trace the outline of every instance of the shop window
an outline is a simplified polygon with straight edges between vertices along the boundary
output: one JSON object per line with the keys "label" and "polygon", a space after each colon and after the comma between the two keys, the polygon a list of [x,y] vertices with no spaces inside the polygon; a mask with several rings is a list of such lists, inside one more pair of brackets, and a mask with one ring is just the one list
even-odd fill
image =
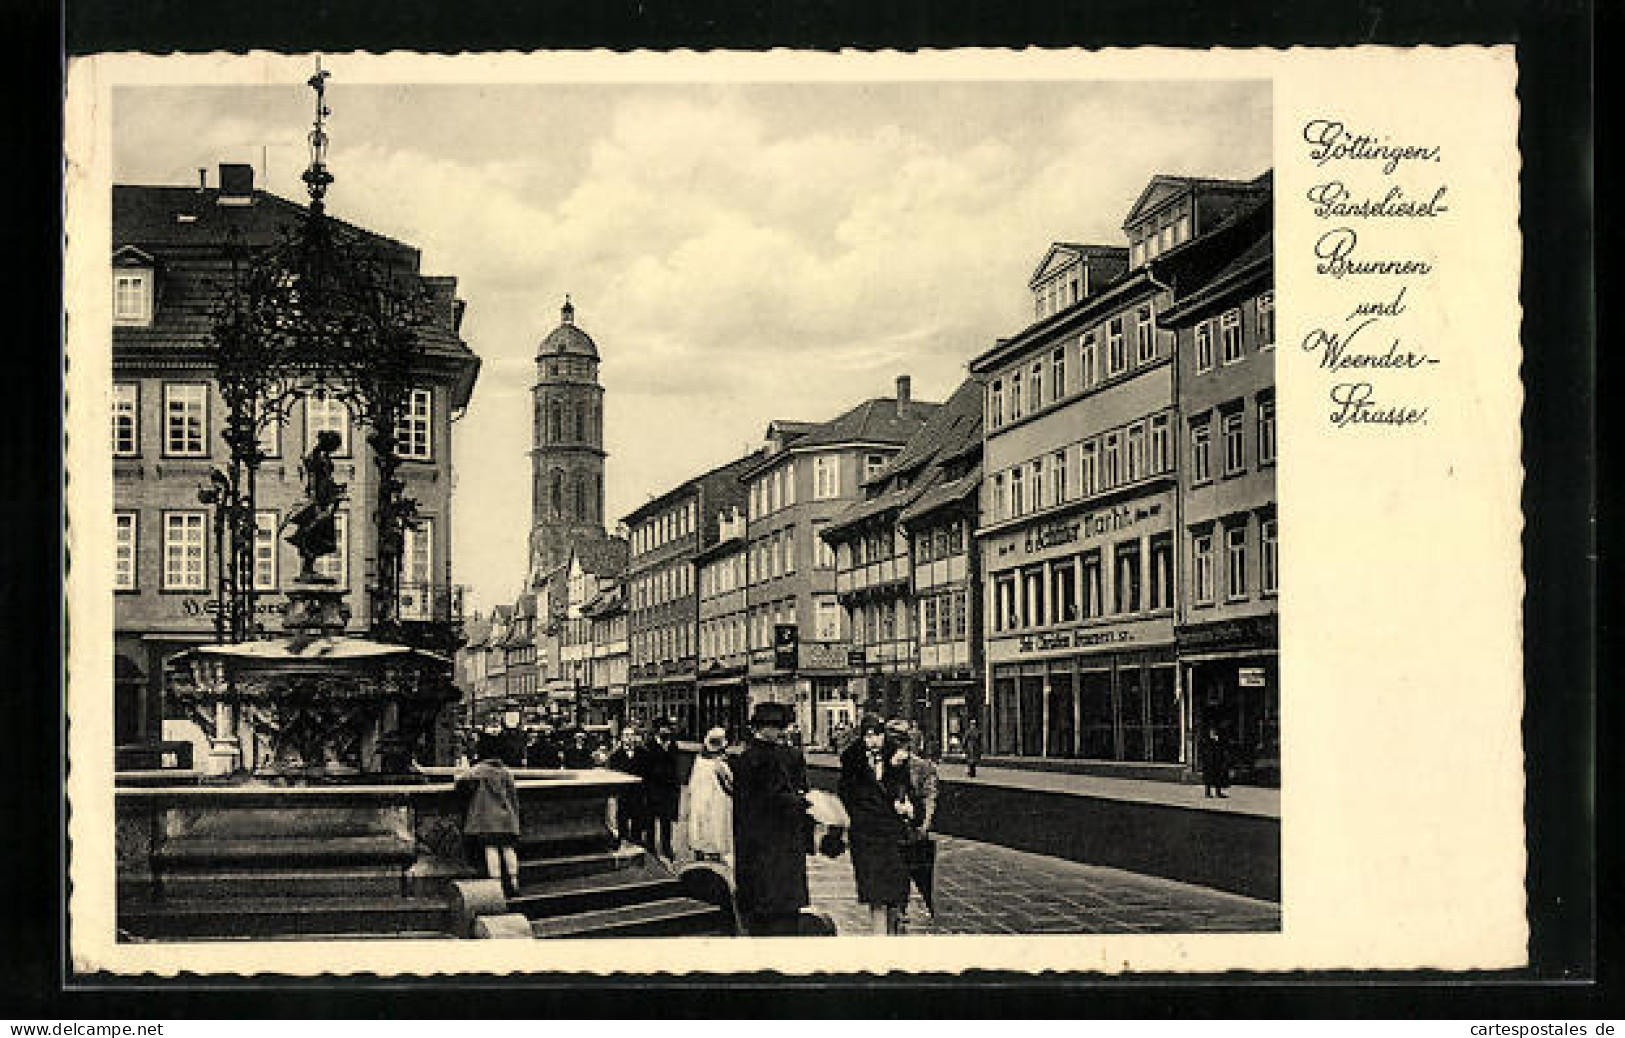
{"label": "shop window", "polygon": [[1012,755],[1017,752],[1018,714],[1016,683],[1014,676],[995,676],[993,684],[994,717],[993,734],[994,752],[1003,755]]}
{"label": "shop window", "polygon": [[1147,691],[1149,760],[1158,763],[1177,763],[1180,757],[1178,705],[1174,688],[1174,668],[1170,666],[1154,666],[1147,669],[1148,687]]}
{"label": "shop window", "polygon": [[1098,760],[1111,760],[1116,758],[1115,720],[1110,671],[1083,671],[1078,676],[1079,712],[1081,716],[1080,753],[1083,758]]}

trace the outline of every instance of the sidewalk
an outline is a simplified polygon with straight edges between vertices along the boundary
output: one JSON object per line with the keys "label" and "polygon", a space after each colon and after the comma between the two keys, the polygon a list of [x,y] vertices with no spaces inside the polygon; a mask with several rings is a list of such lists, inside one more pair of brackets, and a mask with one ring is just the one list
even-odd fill
{"label": "sidewalk", "polygon": [[[964,764],[944,762],[937,764],[941,780],[1003,788],[1066,794],[1198,810],[1257,816],[1280,819],[1280,790],[1271,788],[1246,786],[1230,786],[1226,798],[1205,798],[1200,785],[1158,781],[981,765],[975,778],[968,778]],[[805,757],[811,767],[839,769],[839,757],[826,751],[808,750]]]}

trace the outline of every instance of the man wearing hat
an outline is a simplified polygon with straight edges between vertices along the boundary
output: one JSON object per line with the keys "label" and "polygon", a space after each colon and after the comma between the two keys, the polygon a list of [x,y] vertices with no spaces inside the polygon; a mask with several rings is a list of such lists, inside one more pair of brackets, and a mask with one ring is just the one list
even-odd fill
{"label": "man wearing hat", "polygon": [[734,827],[736,899],[748,932],[756,936],[785,936],[797,934],[799,910],[810,904],[805,862],[808,801],[794,781],[794,761],[783,740],[791,716],[789,705],[764,701],[755,706],[749,720],[751,735],[734,768]]}
{"label": "man wearing hat", "polygon": [[668,717],[655,721],[653,737],[644,750],[644,772],[648,831],[650,847],[669,860],[675,858],[672,842],[672,828],[679,815],[681,786],[678,751],[675,741],[675,722]]}

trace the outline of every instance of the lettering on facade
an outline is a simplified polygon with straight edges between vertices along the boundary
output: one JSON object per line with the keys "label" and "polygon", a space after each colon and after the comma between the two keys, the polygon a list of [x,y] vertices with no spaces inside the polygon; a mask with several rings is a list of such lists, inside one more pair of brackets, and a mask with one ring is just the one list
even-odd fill
{"label": "lettering on facade", "polygon": [[[219,602],[213,599],[185,598],[181,602],[181,612],[188,617],[214,617],[219,611]],[[254,608],[255,615],[267,617],[280,616],[284,613],[285,604],[280,602],[256,602]]]}
{"label": "lettering on facade", "polygon": [[1133,632],[1125,629],[1096,631],[1070,631],[1048,632],[1019,638],[1017,649],[1020,653],[1121,644],[1131,641]]}
{"label": "lettering on facade", "polygon": [[1122,531],[1163,514],[1163,504],[1159,501],[1133,505],[1125,504],[1085,514],[1071,522],[1054,522],[1030,528],[1018,539],[1013,538],[998,545],[995,555],[1002,557],[1018,553],[1030,555],[1086,539],[1108,536]]}

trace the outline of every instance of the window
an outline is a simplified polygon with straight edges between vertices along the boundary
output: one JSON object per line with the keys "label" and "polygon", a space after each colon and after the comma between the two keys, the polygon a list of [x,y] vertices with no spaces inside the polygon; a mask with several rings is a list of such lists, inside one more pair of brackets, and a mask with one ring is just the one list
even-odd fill
{"label": "window", "polygon": [[1094,385],[1098,381],[1099,375],[1097,337],[1095,331],[1090,331],[1083,338],[1080,353],[1080,373],[1081,386],[1086,389]]}
{"label": "window", "polygon": [[1009,417],[1012,422],[1022,417],[1022,376],[1019,371],[1010,375],[1009,412]]}
{"label": "window", "polygon": [[1080,566],[1082,577],[1082,616],[1087,619],[1100,617],[1104,612],[1101,552],[1097,549],[1084,553],[1080,558]]}
{"label": "window", "polygon": [[1274,399],[1270,396],[1262,396],[1257,403],[1258,447],[1258,460],[1260,465],[1273,464],[1276,459],[1276,420]]}
{"label": "window", "polygon": [[1068,497],[1066,456],[1064,451],[1056,451],[1051,458],[1051,478],[1053,501],[1057,505],[1065,503]]}
{"label": "window", "polygon": [[1138,363],[1147,363],[1155,358],[1155,338],[1152,306],[1146,305],[1140,307],[1137,312],[1136,337],[1136,355]]}
{"label": "window", "polygon": [[1051,400],[1058,401],[1066,394],[1066,346],[1058,346],[1051,353]]}
{"label": "window", "polygon": [[[402,583],[419,589],[420,600],[427,606],[427,593],[434,583],[433,554],[433,519],[422,518],[416,527],[405,531],[404,535],[401,574]],[[427,619],[427,612],[419,618]]]}
{"label": "window", "polygon": [[1003,474],[998,474],[993,477],[993,521],[1000,521],[1011,516],[1006,481]]}
{"label": "window", "polygon": [[1148,590],[1148,608],[1152,610],[1171,609],[1173,602],[1173,547],[1171,535],[1164,534],[1152,538],[1150,544],[1150,566]]}
{"label": "window", "polygon": [[1214,358],[1211,321],[1204,321],[1197,324],[1195,330],[1195,367],[1198,374],[1211,370],[1214,365]]}
{"label": "window", "polygon": [[1127,352],[1124,328],[1124,318],[1118,317],[1110,321],[1108,335],[1108,352],[1109,374],[1118,375],[1127,369]]}
{"label": "window", "polygon": [[784,544],[784,574],[789,575],[794,574],[796,566],[795,557],[796,540],[795,535],[795,526],[786,528],[783,532]]}
{"label": "window", "polygon": [[1016,579],[1013,572],[996,575],[993,582],[994,602],[994,618],[995,630],[1005,631],[1014,630],[1018,626],[1016,602]]}
{"label": "window", "polygon": [[938,641],[938,616],[939,596],[933,596],[924,599],[921,603],[922,620],[921,625],[921,641],[928,643]]}
{"label": "window", "polygon": [[1031,483],[1030,489],[1031,507],[1033,511],[1038,511],[1049,503],[1045,493],[1043,477],[1043,460],[1035,460],[1030,463]]}
{"label": "window", "polygon": [[[350,454],[350,418],[348,406],[336,397],[323,391],[306,396],[306,451],[313,448],[320,432],[329,430],[337,433],[341,444],[335,454],[346,455]],[[562,485],[555,501],[555,510],[562,512]]]}
{"label": "window", "polygon": [[865,457],[865,466],[864,477],[866,480],[872,477],[885,465],[886,459],[885,455],[881,454],[867,454]]}
{"label": "window", "polygon": [[815,603],[815,638],[820,641],[836,641],[840,639],[841,631],[841,610],[838,602],[833,598],[820,597]]}
{"label": "window", "polygon": [[1211,432],[1209,419],[1205,417],[1193,422],[1191,426],[1191,482],[1195,484],[1204,483],[1211,480]]}
{"label": "window", "polygon": [[1214,601],[1213,546],[1212,535],[1206,533],[1193,536],[1192,546],[1193,594],[1197,603],[1210,604]]}
{"label": "window", "polygon": [[1028,387],[1028,413],[1035,413],[1041,409],[1044,403],[1042,390],[1044,363],[1040,360],[1031,365]]}
{"label": "window", "polygon": [[1153,416],[1150,421],[1150,434],[1148,464],[1148,474],[1159,474],[1167,471],[1172,467],[1171,448],[1169,433],[1169,416],[1164,414]]}
{"label": "window", "polygon": [[139,452],[139,387],[137,383],[120,382],[114,384],[112,402],[112,431],[113,453],[117,456],[136,456]]}
{"label": "window", "polygon": [[281,448],[281,436],[284,423],[284,419],[279,415],[261,415],[263,423],[259,430],[257,444],[263,458],[280,458],[282,453]]}
{"label": "window", "polygon": [[1245,597],[1247,592],[1247,569],[1246,528],[1244,524],[1226,527],[1225,535],[1227,556],[1227,598],[1236,599]]}
{"label": "window", "polygon": [[1051,571],[1052,583],[1051,599],[1054,611],[1054,621],[1058,623],[1070,622],[1077,619],[1076,582],[1076,573],[1072,564],[1070,560],[1055,564]]}
{"label": "window", "polygon": [[1190,217],[1188,213],[1181,212],[1177,219],[1175,226],[1175,237],[1176,243],[1185,241],[1190,239],[1191,235],[1191,228]]}
{"label": "window", "polygon": [[[783,476],[783,505],[788,506],[795,504],[795,476],[796,470],[794,460],[792,459],[786,462],[782,470]],[[694,508],[695,504],[691,503],[690,508]]]}
{"label": "window", "polygon": [[1025,513],[1024,466],[1016,466],[1010,472],[1011,494],[1011,516],[1019,516]]}
{"label": "window", "polygon": [[1275,319],[1273,303],[1273,290],[1260,295],[1257,300],[1258,332],[1258,348],[1262,350],[1271,349],[1275,344]]}
{"label": "window", "polygon": [[824,524],[815,524],[813,541],[815,545],[815,553],[814,564],[816,569],[834,569],[836,565],[836,558],[834,548],[822,537],[818,526]]}
{"label": "window", "polygon": [[1239,309],[1232,309],[1223,315],[1221,321],[1221,330],[1223,363],[1228,364],[1236,363],[1242,359],[1241,313]]}
{"label": "window", "polygon": [[115,565],[114,590],[134,590],[137,586],[137,548],[138,542],[137,513],[132,511],[114,512],[115,528]]}
{"label": "window", "polygon": [[253,553],[253,588],[257,591],[272,591],[278,587],[278,556],[277,545],[278,517],[276,511],[262,510],[255,513],[255,533]]}
{"label": "window", "polygon": [[934,546],[932,534],[928,530],[917,538],[914,551],[916,563],[922,565],[931,563],[934,557],[938,557],[934,554]]}
{"label": "window", "polygon": [[1239,408],[1224,414],[1222,420],[1222,432],[1224,448],[1224,475],[1231,476],[1241,473],[1245,467],[1243,425],[1243,414]]}
{"label": "window", "polygon": [[171,456],[207,456],[207,416],[208,386],[200,383],[167,383],[164,387],[165,411],[165,454]]}
{"label": "window", "polygon": [[115,325],[146,325],[152,321],[152,271],[142,269],[119,269],[113,273],[113,321]]}
{"label": "window", "polygon": [[1002,387],[1002,380],[995,379],[989,389],[988,404],[988,424],[990,428],[997,428],[1003,424]]}
{"label": "window", "polygon": [[1120,449],[1121,435],[1115,431],[1106,435],[1104,439],[1103,489],[1107,489],[1117,486],[1121,480]]}
{"label": "window", "polygon": [[1096,441],[1089,441],[1083,445],[1080,453],[1081,457],[1080,472],[1080,491],[1083,496],[1090,496],[1098,490],[1098,450]]}
{"label": "window", "polygon": [[1144,264],[1146,260],[1146,252],[1143,240],[1136,240],[1131,245],[1131,263],[1132,267],[1138,267]]}
{"label": "window", "polygon": [[1142,560],[1138,541],[1118,543],[1114,548],[1115,580],[1115,611],[1119,613],[1135,613],[1141,609]]}
{"label": "window", "polygon": [[1043,567],[1031,567],[1022,571],[1022,586],[1023,626],[1043,626],[1047,623],[1046,616],[1046,591]]}
{"label": "window", "polygon": [[767,512],[772,513],[782,507],[782,470],[776,469],[766,483]]}
{"label": "window", "polygon": [[1261,563],[1261,577],[1260,586],[1261,592],[1267,595],[1276,593],[1279,588],[1277,519],[1262,520],[1260,527]]}
{"label": "window", "polygon": [[839,465],[839,455],[828,455],[814,458],[814,498],[821,500],[837,498],[840,492]]}
{"label": "window", "polygon": [[1147,474],[1145,459],[1145,423],[1136,423],[1130,426],[1127,435],[1127,479],[1131,482],[1144,478]]}
{"label": "window", "polygon": [[432,392],[425,388],[414,388],[408,392],[396,429],[397,453],[402,459],[427,461],[432,459],[431,440]]}
{"label": "window", "polygon": [[962,590],[953,593],[952,597],[953,619],[952,634],[955,639],[963,640],[967,635],[967,593]]}
{"label": "window", "polygon": [[207,514],[200,511],[190,512],[165,512],[164,517],[164,571],[163,588],[173,590],[207,590]]}
{"label": "window", "polygon": [[348,515],[347,511],[341,510],[335,514],[335,553],[316,560],[315,569],[318,574],[332,580],[334,584],[343,587],[348,586],[348,562],[349,558]]}

